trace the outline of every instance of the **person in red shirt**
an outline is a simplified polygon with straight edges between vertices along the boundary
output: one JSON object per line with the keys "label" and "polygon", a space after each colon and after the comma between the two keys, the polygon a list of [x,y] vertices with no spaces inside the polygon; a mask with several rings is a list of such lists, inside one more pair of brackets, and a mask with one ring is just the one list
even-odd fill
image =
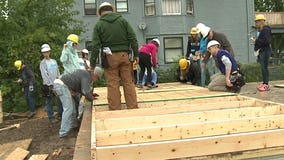
{"label": "person in red shirt", "polygon": [[139,65],[140,69],[138,85],[137,86],[138,88],[142,88],[143,87],[142,82],[145,71],[145,69],[147,69],[147,73],[146,84],[149,90],[150,89],[152,88],[151,82],[152,78],[152,67],[158,67],[157,59],[156,56],[158,49],[159,45],[160,47],[160,43],[159,39],[155,38],[148,43],[144,45],[139,48]]}

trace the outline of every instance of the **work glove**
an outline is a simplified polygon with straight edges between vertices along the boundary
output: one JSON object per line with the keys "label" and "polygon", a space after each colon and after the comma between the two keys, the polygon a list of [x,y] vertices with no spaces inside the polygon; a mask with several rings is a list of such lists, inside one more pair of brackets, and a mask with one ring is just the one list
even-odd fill
{"label": "work glove", "polygon": [[24,81],[20,78],[15,82],[20,83],[22,83]]}
{"label": "work glove", "polygon": [[96,93],[93,93],[93,97],[95,97],[95,98],[100,96]]}
{"label": "work glove", "polygon": [[34,86],[32,85],[29,86],[29,90],[30,92],[34,91]]}

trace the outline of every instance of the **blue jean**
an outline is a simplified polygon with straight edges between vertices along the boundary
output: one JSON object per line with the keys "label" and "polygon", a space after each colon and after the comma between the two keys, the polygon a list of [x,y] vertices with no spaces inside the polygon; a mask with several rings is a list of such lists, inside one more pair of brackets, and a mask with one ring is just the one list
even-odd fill
{"label": "blue jean", "polygon": [[271,52],[271,49],[269,48],[264,48],[259,51],[258,62],[260,63],[262,75],[263,83],[268,84],[269,82],[269,73],[268,68],[269,60]]}
{"label": "blue jean", "polygon": [[29,86],[25,86],[24,88],[25,98],[27,103],[29,107],[30,112],[35,112],[35,103],[33,93],[35,91],[29,91]]}
{"label": "blue jean", "polygon": [[[151,81],[153,85],[156,85],[157,83],[157,73],[154,71],[152,71],[152,80]],[[142,85],[144,86],[146,82],[147,78],[147,76],[145,73],[142,80]]]}
{"label": "blue jean", "polygon": [[[215,66],[216,68],[215,63],[215,62],[213,57],[210,57],[205,67],[203,67],[205,68],[201,67],[201,86],[204,87],[205,87],[206,77],[206,69],[207,67],[210,77],[211,77],[213,76],[215,72]],[[202,62],[200,60],[200,66]]]}
{"label": "blue jean", "polygon": [[78,125],[76,115],[75,103],[72,97],[68,87],[64,84],[62,84],[54,83],[54,90],[59,97],[62,103],[63,109],[62,119],[61,123],[61,127],[59,131],[59,136],[61,137],[66,136],[71,129],[77,127]]}
{"label": "blue jean", "polygon": [[54,118],[53,103],[53,99],[56,98],[58,105],[58,116],[61,117],[62,117],[62,115],[63,109],[62,104],[59,98],[55,97],[53,97],[55,96],[51,94],[50,96],[46,97],[46,103],[45,108],[47,112],[47,114],[49,118],[50,119],[54,119],[55,117]]}

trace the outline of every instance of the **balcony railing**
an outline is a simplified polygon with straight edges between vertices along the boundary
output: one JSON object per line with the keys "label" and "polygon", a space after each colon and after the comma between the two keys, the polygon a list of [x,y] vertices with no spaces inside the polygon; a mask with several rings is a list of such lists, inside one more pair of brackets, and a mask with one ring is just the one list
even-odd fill
{"label": "balcony railing", "polygon": [[257,12],[254,14],[263,14],[266,18],[266,22],[267,20],[268,25],[284,25],[284,12]]}

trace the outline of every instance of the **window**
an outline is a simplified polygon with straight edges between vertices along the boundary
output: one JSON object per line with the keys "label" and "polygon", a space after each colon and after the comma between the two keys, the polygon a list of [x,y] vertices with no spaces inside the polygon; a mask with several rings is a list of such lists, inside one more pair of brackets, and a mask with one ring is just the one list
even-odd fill
{"label": "window", "polygon": [[186,3],[186,11],[188,15],[193,15],[193,0],[187,0]]}
{"label": "window", "polygon": [[181,0],[162,0],[162,9],[163,15],[181,15]]}
{"label": "window", "polygon": [[116,3],[115,9],[116,7],[116,12],[128,12],[128,0],[116,0],[116,1],[115,5]]}
{"label": "window", "polygon": [[164,40],[164,44],[165,48],[164,49],[165,59],[165,63],[170,63],[175,61],[173,60],[175,60],[181,56],[182,56],[183,51],[183,47],[182,43],[183,45],[182,39],[181,37],[178,37],[174,38],[165,38]]}
{"label": "window", "polygon": [[84,0],[84,7],[85,15],[96,15],[97,9],[96,4],[96,0]]}
{"label": "window", "polygon": [[145,12],[145,16],[150,16],[155,15],[155,0],[145,0],[144,3]]}

